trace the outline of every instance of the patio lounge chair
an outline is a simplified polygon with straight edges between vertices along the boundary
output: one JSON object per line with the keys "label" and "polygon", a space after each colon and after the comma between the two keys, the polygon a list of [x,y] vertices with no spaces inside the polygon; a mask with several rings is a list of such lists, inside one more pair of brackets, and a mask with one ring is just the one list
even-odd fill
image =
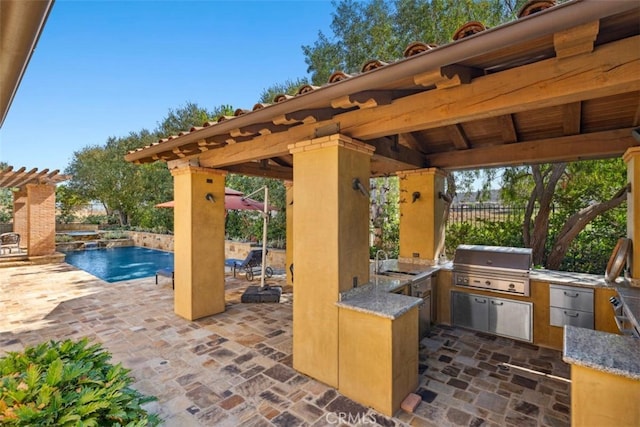
{"label": "patio lounge chair", "polygon": [[[255,249],[250,251],[244,260],[238,259],[225,259],[225,266],[231,267],[233,270],[233,277],[236,277],[236,270],[245,270],[247,280],[251,281],[254,277],[254,269],[261,268],[262,264],[262,249]],[[273,271],[271,267],[266,267],[265,272],[265,277],[270,277],[273,275]]]}
{"label": "patio lounge chair", "polygon": [[20,253],[20,234],[12,232],[7,232],[9,233],[4,233],[0,234],[0,254],[8,250],[9,253],[12,253],[15,248]]}

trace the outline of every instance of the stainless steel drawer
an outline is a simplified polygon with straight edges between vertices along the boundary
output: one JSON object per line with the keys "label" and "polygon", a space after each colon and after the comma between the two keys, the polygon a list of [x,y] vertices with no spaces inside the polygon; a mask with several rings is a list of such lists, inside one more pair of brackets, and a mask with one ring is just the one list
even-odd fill
{"label": "stainless steel drawer", "polygon": [[574,287],[555,285],[550,285],[550,306],[553,307],[566,308],[572,310],[584,311],[593,313],[593,302],[594,296],[593,289],[587,289]]}
{"label": "stainless steel drawer", "polygon": [[590,329],[594,329],[594,316],[593,312],[588,312],[556,307],[550,307],[550,324],[553,326],[561,326],[568,325]]}

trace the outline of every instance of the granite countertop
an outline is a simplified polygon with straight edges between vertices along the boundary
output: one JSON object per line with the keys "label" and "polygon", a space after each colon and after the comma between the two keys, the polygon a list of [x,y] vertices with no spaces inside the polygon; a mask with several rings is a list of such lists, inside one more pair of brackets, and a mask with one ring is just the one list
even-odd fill
{"label": "granite countertop", "polygon": [[358,294],[336,303],[338,307],[350,309],[390,319],[396,319],[415,307],[422,303],[422,298],[418,298],[375,290],[370,291],[372,292]]}
{"label": "granite countertop", "polygon": [[640,381],[640,340],[632,337],[619,335],[588,329],[569,326],[564,327],[564,337],[563,360],[568,363],[591,368],[603,372],[621,376]]}
{"label": "granite countertop", "polygon": [[371,267],[370,282],[339,294],[339,300],[336,304],[340,307],[394,319],[402,315],[422,303],[422,299],[393,293],[395,291],[410,284],[412,280],[432,275],[438,271],[439,267],[421,264],[407,263],[396,260],[385,260],[382,267],[383,271],[403,271],[411,274],[402,277],[394,276],[387,276],[374,274],[373,263]]}
{"label": "granite countertop", "polygon": [[604,274],[600,275],[574,272],[559,271],[542,269],[533,269],[530,273],[530,279],[555,284],[583,287],[610,287],[614,285],[605,281]]}

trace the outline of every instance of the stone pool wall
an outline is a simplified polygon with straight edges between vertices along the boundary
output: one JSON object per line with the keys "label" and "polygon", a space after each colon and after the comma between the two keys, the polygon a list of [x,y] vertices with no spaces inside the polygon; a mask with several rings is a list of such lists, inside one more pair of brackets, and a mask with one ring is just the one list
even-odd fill
{"label": "stone pool wall", "polygon": [[[127,231],[128,235],[133,241],[136,246],[146,247],[156,249],[173,252],[173,235],[158,234],[145,232],[131,231]],[[249,242],[239,242],[226,240],[225,243],[225,259],[229,258],[244,259],[251,249],[260,248]],[[282,249],[276,249],[268,248],[267,260],[267,264],[273,268],[284,269],[286,262],[286,251]]]}

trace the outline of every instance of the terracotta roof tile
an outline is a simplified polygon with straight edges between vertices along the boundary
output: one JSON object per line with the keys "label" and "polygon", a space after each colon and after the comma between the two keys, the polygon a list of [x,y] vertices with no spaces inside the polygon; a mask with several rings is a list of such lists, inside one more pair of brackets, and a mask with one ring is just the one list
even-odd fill
{"label": "terracotta roof tile", "polygon": [[551,7],[555,6],[556,2],[553,0],[531,0],[524,4],[518,13],[518,18],[523,18],[532,14],[534,14]]}
{"label": "terracotta roof tile", "polygon": [[335,71],[329,78],[328,83],[333,83],[347,79],[353,76],[342,71]]}
{"label": "terracotta roof tile", "polygon": [[277,103],[285,101],[294,97],[294,96],[286,94],[279,94],[274,97],[274,103]]}
{"label": "terracotta roof tile", "polygon": [[306,84],[305,84],[298,89],[297,94],[299,95],[310,92],[314,90],[320,88],[317,86]]}
{"label": "terracotta roof tile", "polygon": [[361,70],[362,73],[369,71],[388,65],[388,63],[383,61],[377,60],[370,60],[364,64]]}
{"label": "terracotta roof tile", "polygon": [[481,22],[477,21],[469,21],[463,25],[454,33],[453,38],[454,41],[459,40],[463,38],[468,37],[483,31],[487,29]]}
{"label": "terracotta roof tile", "polygon": [[433,44],[429,44],[421,42],[414,42],[407,46],[403,53],[403,57],[409,57],[437,47],[437,45]]}

